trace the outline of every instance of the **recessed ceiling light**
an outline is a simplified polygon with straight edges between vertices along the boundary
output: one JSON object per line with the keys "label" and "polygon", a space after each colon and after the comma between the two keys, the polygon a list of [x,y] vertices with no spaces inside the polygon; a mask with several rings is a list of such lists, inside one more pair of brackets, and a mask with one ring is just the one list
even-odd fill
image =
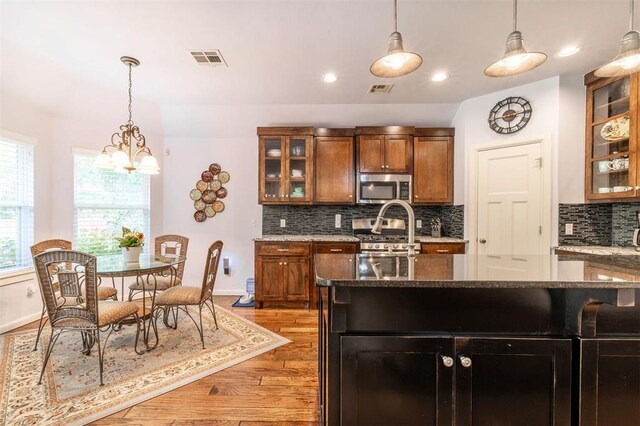
{"label": "recessed ceiling light", "polygon": [[322,76],[322,81],[326,83],[334,83],[338,78],[336,74],[332,73],[326,73],[326,74]]}
{"label": "recessed ceiling light", "polygon": [[432,81],[437,82],[443,81],[447,79],[449,76],[447,73],[443,72],[438,72],[434,74],[433,74],[431,78]]}
{"label": "recessed ceiling light", "polygon": [[557,53],[557,57],[564,58],[564,57],[568,57],[574,55],[580,51],[580,48],[576,46],[567,46],[561,50]]}

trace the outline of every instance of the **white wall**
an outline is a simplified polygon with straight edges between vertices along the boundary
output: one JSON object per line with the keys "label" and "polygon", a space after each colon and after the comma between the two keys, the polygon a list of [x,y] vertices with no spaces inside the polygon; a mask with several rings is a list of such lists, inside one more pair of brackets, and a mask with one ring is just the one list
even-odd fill
{"label": "white wall", "polygon": [[[35,174],[34,203],[34,237],[36,241],[51,238],[51,220],[50,211],[53,198],[51,194],[52,180],[52,166],[50,161],[52,134],[52,121],[46,113],[3,92],[0,96],[0,129],[30,138],[36,141],[34,156]],[[31,273],[12,279],[0,279],[0,333],[34,320],[38,317],[42,305],[35,274]],[[26,291],[30,286],[34,291],[29,297]]]}
{"label": "white wall", "polygon": [[[185,285],[197,285],[201,283],[206,251],[209,245],[217,239],[224,241],[223,256],[231,259],[231,274],[226,276],[219,272],[216,285],[216,294],[239,294],[244,292],[246,278],[254,276],[253,263],[253,238],[261,235],[261,207],[258,203],[257,146],[256,126],[305,125],[323,127],[352,127],[356,125],[390,125],[447,126],[455,110],[455,105],[405,105],[307,105],[163,106],[163,120],[166,135],[165,146],[170,153],[165,159],[163,195],[164,232],[181,234],[190,237],[189,255],[185,270]],[[213,162],[218,163],[231,174],[231,181],[224,186],[230,191],[225,201],[225,211],[201,223],[196,223],[193,218],[194,208],[188,194],[199,179],[201,173]]]}
{"label": "white wall", "polygon": [[[534,140],[543,138],[549,140],[551,144],[552,189],[551,198],[551,240],[553,245],[557,244],[558,234],[558,202],[582,202],[584,185],[584,121],[585,89],[580,76],[561,76],[536,82],[466,100],[460,106],[452,122],[456,130],[455,177],[454,204],[465,204],[465,238],[469,238],[469,222],[474,219],[475,214],[469,211],[470,188],[468,171],[472,160],[472,154],[475,147],[490,143]],[[531,103],[533,111],[532,118],[526,127],[514,135],[499,135],[490,129],[487,122],[489,112],[496,103],[509,96],[523,96]]]}

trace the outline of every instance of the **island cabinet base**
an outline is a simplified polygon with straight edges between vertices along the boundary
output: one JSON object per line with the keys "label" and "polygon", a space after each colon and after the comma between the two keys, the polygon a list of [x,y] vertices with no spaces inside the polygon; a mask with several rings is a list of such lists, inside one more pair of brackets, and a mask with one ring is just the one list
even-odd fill
{"label": "island cabinet base", "polygon": [[456,289],[326,288],[321,290],[320,329],[321,423],[332,425],[470,425],[571,424],[571,383],[572,339],[561,334],[562,327],[556,324],[554,297],[545,289],[498,289],[494,290]]}

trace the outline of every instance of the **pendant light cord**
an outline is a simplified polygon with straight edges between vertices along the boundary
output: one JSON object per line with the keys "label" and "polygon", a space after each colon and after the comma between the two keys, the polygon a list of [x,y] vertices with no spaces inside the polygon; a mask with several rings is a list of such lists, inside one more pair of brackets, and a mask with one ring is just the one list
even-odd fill
{"label": "pendant light cord", "polygon": [[397,0],[394,0],[394,32],[397,32]]}
{"label": "pendant light cord", "polygon": [[630,0],[630,10],[629,27],[629,31],[633,31],[634,25],[634,0]]}
{"label": "pendant light cord", "polygon": [[514,0],[513,3],[513,31],[515,32],[517,29],[517,0]]}
{"label": "pendant light cord", "polygon": [[127,124],[133,124],[132,117],[132,65],[130,64],[128,65],[129,69],[129,72],[128,77],[129,81],[128,92],[129,99],[128,108],[128,113],[129,115]]}

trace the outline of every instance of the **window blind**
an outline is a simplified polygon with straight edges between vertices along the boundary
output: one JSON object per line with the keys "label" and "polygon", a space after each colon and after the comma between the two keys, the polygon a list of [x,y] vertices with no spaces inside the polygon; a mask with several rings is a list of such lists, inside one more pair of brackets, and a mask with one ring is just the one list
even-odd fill
{"label": "window blind", "polygon": [[145,233],[145,251],[149,247],[150,211],[150,179],[148,175],[119,173],[111,170],[99,169],[94,166],[95,155],[74,152],[74,248],[95,255],[118,254],[120,249],[115,238],[121,236],[122,226]]}
{"label": "window blind", "polygon": [[0,141],[0,272],[30,266],[32,262],[30,247],[34,241],[34,145],[19,143],[3,138]]}

